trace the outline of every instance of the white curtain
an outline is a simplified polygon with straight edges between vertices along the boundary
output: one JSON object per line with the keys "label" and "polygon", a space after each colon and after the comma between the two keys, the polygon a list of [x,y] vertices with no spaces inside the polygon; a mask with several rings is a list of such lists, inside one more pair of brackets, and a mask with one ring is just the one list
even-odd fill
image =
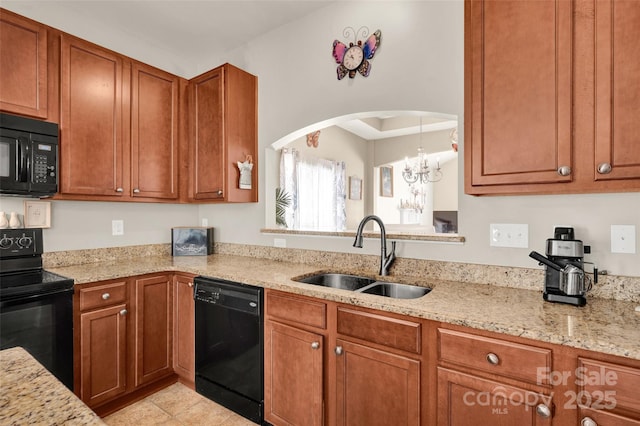
{"label": "white curtain", "polygon": [[297,149],[282,149],[280,171],[280,186],[291,198],[291,204],[285,216],[288,228],[302,230],[333,231],[341,231],[345,229],[346,223],[346,206],[345,163],[302,155]]}

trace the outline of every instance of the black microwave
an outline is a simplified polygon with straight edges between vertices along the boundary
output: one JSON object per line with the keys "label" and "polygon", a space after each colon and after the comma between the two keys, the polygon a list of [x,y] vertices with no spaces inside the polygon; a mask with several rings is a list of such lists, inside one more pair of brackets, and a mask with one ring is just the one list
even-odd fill
{"label": "black microwave", "polygon": [[44,198],[54,195],[58,189],[58,124],[1,113],[0,118],[0,195],[9,195]]}

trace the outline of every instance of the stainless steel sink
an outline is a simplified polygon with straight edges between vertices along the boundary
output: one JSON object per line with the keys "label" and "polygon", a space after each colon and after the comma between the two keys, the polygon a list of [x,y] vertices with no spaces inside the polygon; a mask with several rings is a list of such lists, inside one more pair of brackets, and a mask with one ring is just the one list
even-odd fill
{"label": "stainless steel sink", "polygon": [[376,295],[392,298],[405,299],[412,299],[422,297],[431,291],[430,288],[404,284],[378,281],[368,277],[338,273],[321,273],[309,276],[292,278],[295,281],[310,284]]}
{"label": "stainless steel sink", "polygon": [[382,282],[375,282],[370,285],[362,288],[358,292],[400,299],[412,299],[422,297],[431,291],[431,288],[396,283]]}
{"label": "stainless steel sink", "polygon": [[294,278],[294,280],[299,282],[316,285],[353,291],[371,284],[375,282],[375,280],[367,277],[337,273],[323,273],[301,278]]}

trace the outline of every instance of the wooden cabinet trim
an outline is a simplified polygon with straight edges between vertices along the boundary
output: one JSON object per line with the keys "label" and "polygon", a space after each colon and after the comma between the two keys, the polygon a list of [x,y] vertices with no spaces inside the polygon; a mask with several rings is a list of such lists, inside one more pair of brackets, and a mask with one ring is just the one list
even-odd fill
{"label": "wooden cabinet trim", "polygon": [[126,302],[128,298],[128,291],[127,281],[110,282],[109,283],[95,286],[82,286],[78,289],[79,299],[79,310],[84,311]]}
{"label": "wooden cabinet trim", "polygon": [[[484,371],[490,374],[513,378],[539,386],[549,386],[548,373],[552,368],[552,351],[547,349],[476,335],[440,328],[438,328],[438,355],[439,361]],[[497,364],[491,364],[488,358],[493,353],[497,358]]]}
{"label": "wooden cabinet trim", "polygon": [[581,377],[576,377],[579,392],[589,396],[589,400],[600,405],[613,406],[611,412],[632,413],[640,420],[640,368],[635,368],[579,357],[578,362],[578,371]]}
{"label": "wooden cabinet trim", "polygon": [[323,330],[327,328],[327,305],[321,301],[302,297],[289,295],[286,293],[271,291],[267,291],[265,299],[265,311],[269,317],[292,322],[317,328]]}
{"label": "wooden cabinet trim", "polygon": [[360,311],[340,306],[339,305],[337,313],[337,331],[339,335],[349,336],[375,343],[389,347],[398,349],[417,354],[421,354],[421,337],[422,329],[421,324],[416,322],[394,318],[387,316],[374,313]]}

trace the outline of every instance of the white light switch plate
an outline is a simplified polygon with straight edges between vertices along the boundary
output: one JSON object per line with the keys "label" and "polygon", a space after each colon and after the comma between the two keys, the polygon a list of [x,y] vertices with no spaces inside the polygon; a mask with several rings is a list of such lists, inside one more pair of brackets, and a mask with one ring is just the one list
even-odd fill
{"label": "white light switch plate", "polygon": [[636,254],[636,232],[635,225],[611,225],[611,253],[617,253]]}
{"label": "white light switch plate", "polygon": [[112,235],[115,236],[119,236],[124,234],[124,224],[123,220],[112,220]]}
{"label": "white light switch plate", "polygon": [[528,248],[528,224],[490,224],[490,246],[497,247]]}

